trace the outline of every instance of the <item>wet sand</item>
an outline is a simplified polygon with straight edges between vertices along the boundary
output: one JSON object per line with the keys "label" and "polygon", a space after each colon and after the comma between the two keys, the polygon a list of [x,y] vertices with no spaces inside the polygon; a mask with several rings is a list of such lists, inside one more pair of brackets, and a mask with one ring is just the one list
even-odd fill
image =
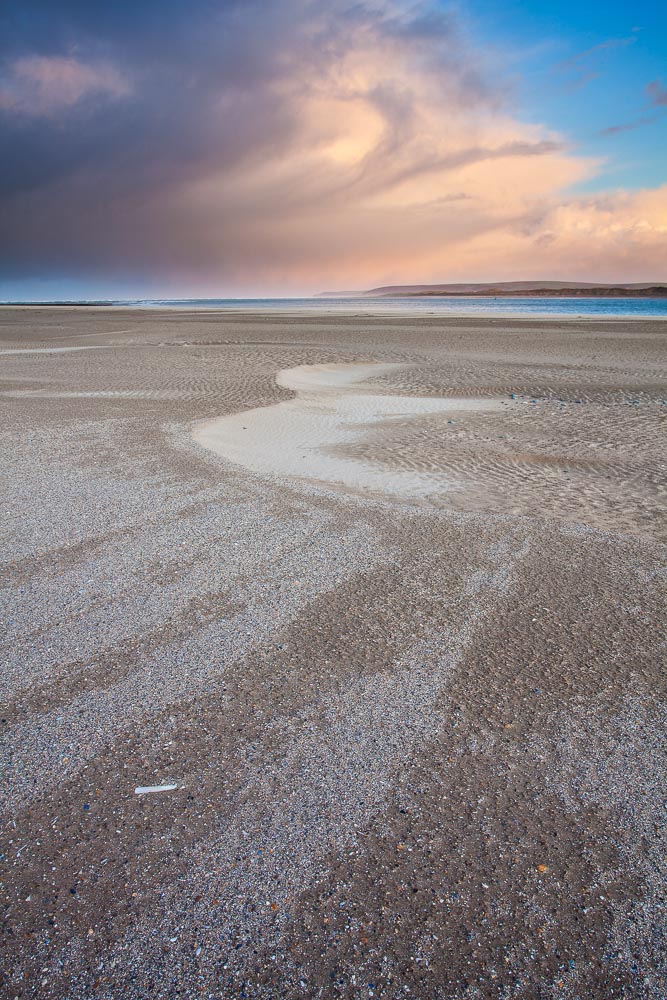
{"label": "wet sand", "polygon": [[397,316],[0,308],[0,397],[3,479],[2,862],[4,870],[3,996],[106,999],[180,997],[663,998],[667,993],[665,918],[665,724],[667,325],[658,322],[434,318]]}

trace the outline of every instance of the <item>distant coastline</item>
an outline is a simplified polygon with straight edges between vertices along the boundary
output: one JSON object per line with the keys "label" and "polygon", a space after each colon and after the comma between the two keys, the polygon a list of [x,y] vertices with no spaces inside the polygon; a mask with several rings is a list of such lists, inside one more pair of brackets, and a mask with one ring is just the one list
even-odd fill
{"label": "distant coastline", "polygon": [[[593,286],[588,288],[574,289],[569,288],[557,289],[543,288],[531,290],[528,294],[532,297],[591,298],[658,298],[667,297],[667,286],[651,286],[645,289],[636,289],[617,286],[609,288]],[[497,289],[490,289],[467,293],[466,296],[490,297],[524,297],[528,293],[511,290]],[[442,291],[417,291],[401,294],[406,297],[461,297],[463,293]],[[386,293],[378,297],[391,297],[391,293]]]}
{"label": "distant coastline", "polygon": [[572,282],[544,281],[537,282],[518,281],[514,282],[384,286],[360,291],[322,292],[316,298],[343,297],[368,297],[373,298],[402,297],[525,297],[598,298],[667,298],[667,283],[631,283],[603,284]]}

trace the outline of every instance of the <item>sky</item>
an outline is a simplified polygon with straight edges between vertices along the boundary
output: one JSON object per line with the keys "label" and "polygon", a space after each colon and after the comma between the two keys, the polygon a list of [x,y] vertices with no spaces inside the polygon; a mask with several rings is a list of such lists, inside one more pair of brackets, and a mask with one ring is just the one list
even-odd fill
{"label": "sky", "polygon": [[473,0],[468,3],[332,0],[2,0],[0,15],[0,300],[298,295],[395,283],[504,280],[667,281],[667,12],[656,0],[569,2],[562,0]]}

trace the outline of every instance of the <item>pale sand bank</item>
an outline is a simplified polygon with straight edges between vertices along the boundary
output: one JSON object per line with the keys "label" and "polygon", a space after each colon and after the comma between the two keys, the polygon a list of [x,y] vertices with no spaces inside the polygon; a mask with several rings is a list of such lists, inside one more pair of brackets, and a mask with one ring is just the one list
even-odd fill
{"label": "pale sand bank", "polygon": [[269,406],[224,416],[197,426],[193,433],[196,441],[227,460],[255,472],[290,478],[305,479],[346,487],[355,491],[368,490],[406,497],[426,497],[450,492],[459,488],[459,481],[443,474],[381,467],[368,460],[348,458],[336,449],[357,443],[368,428],[425,415],[453,413],[464,410],[498,410],[509,405],[504,400],[388,395],[367,380],[403,367],[397,364],[330,364],[325,365],[303,365],[281,371],[276,377],[276,384],[296,392],[295,398]]}

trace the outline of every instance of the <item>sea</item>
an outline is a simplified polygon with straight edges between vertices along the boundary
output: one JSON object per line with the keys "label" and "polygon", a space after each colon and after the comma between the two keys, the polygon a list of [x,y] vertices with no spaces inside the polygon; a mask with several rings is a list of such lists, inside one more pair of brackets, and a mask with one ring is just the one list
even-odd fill
{"label": "sea", "polygon": [[474,296],[369,298],[365,297],[315,298],[248,298],[120,300],[105,304],[111,305],[161,309],[205,310],[209,309],[235,311],[300,312],[393,313],[429,316],[449,315],[454,316],[512,316],[590,318],[667,318],[667,298],[625,298],[539,297],[526,295],[513,297],[482,297]]}

